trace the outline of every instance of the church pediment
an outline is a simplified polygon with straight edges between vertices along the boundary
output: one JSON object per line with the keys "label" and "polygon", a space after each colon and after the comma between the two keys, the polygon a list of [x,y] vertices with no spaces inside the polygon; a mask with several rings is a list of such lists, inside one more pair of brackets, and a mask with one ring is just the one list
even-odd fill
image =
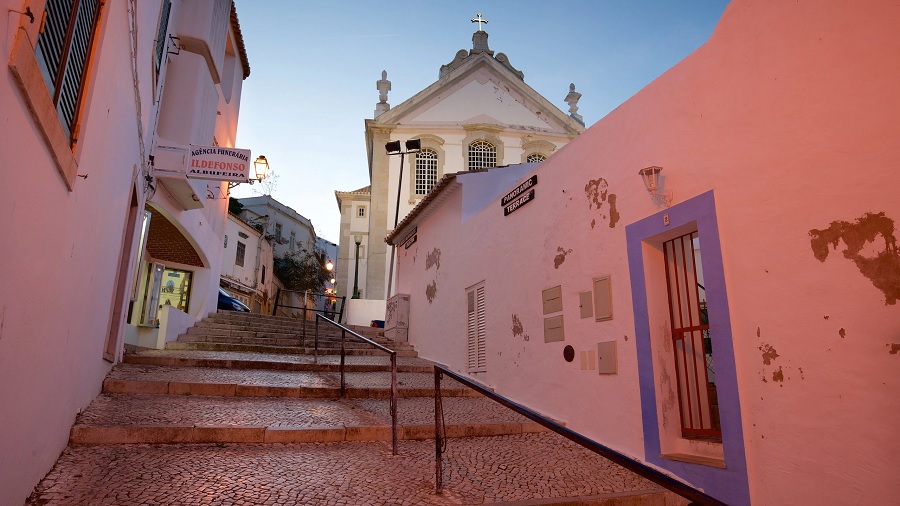
{"label": "church pediment", "polygon": [[375,124],[438,127],[456,126],[477,123],[490,124],[509,129],[557,133],[567,135],[577,134],[583,131],[583,127],[526,84],[523,80],[488,53],[467,56],[464,62],[426,89],[381,115],[375,120]]}

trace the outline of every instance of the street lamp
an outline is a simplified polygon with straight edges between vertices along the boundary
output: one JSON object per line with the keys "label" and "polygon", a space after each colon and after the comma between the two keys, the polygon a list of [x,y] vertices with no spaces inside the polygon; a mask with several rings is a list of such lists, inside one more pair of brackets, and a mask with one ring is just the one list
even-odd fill
{"label": "street lamp", "polygon": [[[260,155],[253,163],[254,169],[254,177],[248,177],[248,182],[251,186],[256,182],[262,182],[268,175],[270,168],[268,161],[264,155]],[[229,191],[242,183],[233,181],[229,183]]]}
{"label": "street lamp", "polygon": [[[397,226],[399,217],[399,209],[402,191],[402,183],[404,168],[404,155],[409,154],[418,153],[421,149],[421,139],[413,139],[405,141],[406,152],[401,151],[401,141],[393,141],[385,144],[387,155],[400,155],[400,167],[395,215],[394,230]],[[388,283],[388,297],[391,297],[394,263],[396,246],[392,245],[390,268]]]}
{"label": "street lamp", "polygon": [[359,256],[361,241],[362,243],[362,236],[358,234],[354,236],[356,247],[354,278],[354,283],[353,294],[351,299],[359,299],[358,281]]}

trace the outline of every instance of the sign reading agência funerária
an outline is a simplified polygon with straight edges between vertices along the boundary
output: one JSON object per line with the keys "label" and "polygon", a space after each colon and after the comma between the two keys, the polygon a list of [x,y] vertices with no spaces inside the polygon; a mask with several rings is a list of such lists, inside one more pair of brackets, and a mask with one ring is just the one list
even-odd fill
{"label": "sign reading ag\u00eancia funer\u00e1ria", "polygon": [[250,178],[251,163],[249,162],[250,156],[250,150],[215,146],[204,146],[190,145],[186,165],[186,177],[196,179],[204,179],[235,182],[248,182]]}

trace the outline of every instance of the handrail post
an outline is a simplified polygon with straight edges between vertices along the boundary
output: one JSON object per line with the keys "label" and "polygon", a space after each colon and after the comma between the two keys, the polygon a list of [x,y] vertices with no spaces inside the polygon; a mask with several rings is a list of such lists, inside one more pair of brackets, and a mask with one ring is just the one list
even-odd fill
{"label": "handrail post", "polygon": [[346,331],[342,329],[341,338],[341,348],[340,371],[340,394],[342,398],[345,397],[345,339]]}
{"label": "handrail post", "polygon": [[278,288],[277,289],[275,297],[275,302],[273,307],[272,316],[276,316],[277,314],[278,303],[280,296],[281,290],[282,289]]}
{"label": "handrail post", "polygon": [[392,422],[392,441],[393,455],[398,455],[398,433],[397,410],[398,397],[397,376],[397,354],[395,350],[390,356],[391,360],[391,403],[390,407]]}
{"label": "handrail post", "polygon": [[[318,342],[319,328],[319,324],[320,318],[319,320],[318,314],[316,318],[315,329],[315,341]],[[305,347],[305,338],[304,336],[302,346]]]}
{"label": "handrail post", "polygon": [[435,458],[436,490],[437,493],[442,493],[442,459],[441,424],[442,417],[441,386],[441,372],[436,368],[434,368],[434,388],[435,440]]}

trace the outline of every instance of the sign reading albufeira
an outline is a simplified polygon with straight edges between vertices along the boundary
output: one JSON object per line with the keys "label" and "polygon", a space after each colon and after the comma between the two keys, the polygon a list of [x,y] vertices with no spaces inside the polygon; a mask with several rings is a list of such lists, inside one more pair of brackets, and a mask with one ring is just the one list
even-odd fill
{"label": "sign reading albufeira", "polygon": [[186,174],[187,178],[240,182],[248,182],[250,173],[250,150],[246,149],[229,148],[214,146],[204,146],[190,145],[187,160]]}

